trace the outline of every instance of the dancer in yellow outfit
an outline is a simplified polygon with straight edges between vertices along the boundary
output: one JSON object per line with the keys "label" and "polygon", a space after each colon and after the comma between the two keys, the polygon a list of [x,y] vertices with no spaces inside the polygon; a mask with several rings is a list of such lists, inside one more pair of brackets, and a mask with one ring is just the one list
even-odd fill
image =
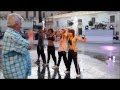
{"label": "dancer in yellow outfit", "polygon": [[68,68],[66,72],[66,73],[70,73],[70,69],[72,60],[72,58],[76,69],[77,77],[80,77],[80,69],[79,65],[77,61],[77,49],[76,42],[78,41],[85,42],[88,40],[85,38],[81,38],[77,36],[75,36],[75,31],[72,29],[70,29],[68,35]]}

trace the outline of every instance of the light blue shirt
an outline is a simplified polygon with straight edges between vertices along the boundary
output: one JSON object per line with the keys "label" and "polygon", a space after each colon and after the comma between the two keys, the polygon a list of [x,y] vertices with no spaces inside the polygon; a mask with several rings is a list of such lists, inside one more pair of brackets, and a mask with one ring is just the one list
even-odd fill
{"label": "light blue shirt", "polygon": [[31,75],[31,63],[30,54],[28,50],[29,45],[30,45],[29,41],[25,40],[20,34],[20,33],[16,31],[11,28],[8,28],[5,33],[3,39],[2,57],[2,66],[3,74],[6,79],[24,79],[27,77],[25,76]]}

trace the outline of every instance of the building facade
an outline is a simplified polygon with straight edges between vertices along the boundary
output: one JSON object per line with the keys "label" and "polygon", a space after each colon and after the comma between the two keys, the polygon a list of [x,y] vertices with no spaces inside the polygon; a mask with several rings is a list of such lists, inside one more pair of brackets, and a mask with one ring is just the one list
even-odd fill
{"label": "building facade", "polygon": [[[56,28],[60,29],[64,27],[70,27],[74,29],[75,29],[76,36],[77,35],[81,35],[85,34],[86,28],[87,27],[89,27],[88,30],[103,30],[100,32],[103,32],[104,34],[105,30],[109,30],[111,25],[112,27],[113,25],[114,31],[114,36],[117,33],[119,37],[119,41],[120,39],[120,11],[83,11],[85,12],[81,11],[81,12],[79,11],[77,12],[73,12],[68,14],[58,15],[57,15],[53,17],[49,17],[53,19],[53,28],[56,29]],[[90,21],[92,21],[93,25],[91,27],[90,25]],[[71,22],[74,24],[72,25],[68,24]],[[96,27],[97,26],[99,27]]]}
{"label": "building facade", "polygon": [[50,27],[53,26],[53,21],[51,21],[49,22],[48,20],[48,23],[46,18],[51,16],[63,14],[70,12],[72,11],[0,11],[0,30],[1,28],[3,32],[6,28],[6,25],[7,15],[11,13],[17,13],[21,15],[24,19],[23,26],[23,28],[32,28],[33,26],[33,22],[37,23],[35,24],[40,24],[43,20],[47,22],[45,23],[47,28],[48,26],[48,29],[50,25]]}

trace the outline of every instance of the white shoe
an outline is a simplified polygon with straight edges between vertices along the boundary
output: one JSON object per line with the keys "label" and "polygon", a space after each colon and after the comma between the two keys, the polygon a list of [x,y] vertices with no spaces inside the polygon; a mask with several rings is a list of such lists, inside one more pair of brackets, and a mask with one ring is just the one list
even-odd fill
{"label": "white shoe", "polygon": [[47,62],[46,64],[43,64],[43,66],[48,66]]}
{"label": "white shoe", "polygon": [[80,73],[79,75],[78,73],[76,77],[79,78],[80,77]]}
{"label": "white shoe", "polygon": [[59,67],[55,65],[55,66],[52,67],[52,69],[58,69]]}
{"label": "white shoe", "polygon": [[46,63],[46,66],[50,65],[48,64],[50,63]]}
{"label": "white shoe", "polygon": [[71,72],[66,70],[65,73],[66,74],[70,73]]}

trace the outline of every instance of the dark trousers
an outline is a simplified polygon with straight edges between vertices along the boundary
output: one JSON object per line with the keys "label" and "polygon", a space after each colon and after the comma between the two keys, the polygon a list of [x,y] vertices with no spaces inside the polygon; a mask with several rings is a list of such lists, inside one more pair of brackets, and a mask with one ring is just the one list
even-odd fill
{"label": "dark trousers", "polygon": [[53,46],[48,46],[47,50],[48,54],[48,59],[47,63],[49,63],[50,59],[50,55],[52,55],[53,60],[55,65],[56,65],[56,60],[55,51],[55,47]]}
{"label": "dark trousers", "polygon": [[66,52],[64,51],[60,51],[62,52],[58,52],[58,62],[57,66],[59,66],[61,61],[62,56],[63,58],[64,63],[66,67],[67,68],[68,68],[67,61]]}
{"label": "dark trousers", "polygon": [[61,76],[59,70],[54,70],[54,72],[52,78],[53,79],[55,79],[58,73],[58,79],[61,79]]}
{"label": "dark trousers", "polygon": [[46,59],[44,51],[44,47],[37,46],[37,48],[38,60],[39,62],[40,54],[43,61],[44,65],[46,63]]}
{"label": "dark trousers", "polygon": [[41,72],[40,70],[40,66],[38,66],[38,79],[44,79],[45,77],[45,73],[46,67],[43,67]]}
{"label": "dark trousers", "polygon": [[69,50],[68,53],[68,71],[70,71],[72,59],[73,60],[75,67],[77,75],[78,74],[80,74],[80,69],[79,65],[77,61],[77,52],[72,51],[74,50]]}

